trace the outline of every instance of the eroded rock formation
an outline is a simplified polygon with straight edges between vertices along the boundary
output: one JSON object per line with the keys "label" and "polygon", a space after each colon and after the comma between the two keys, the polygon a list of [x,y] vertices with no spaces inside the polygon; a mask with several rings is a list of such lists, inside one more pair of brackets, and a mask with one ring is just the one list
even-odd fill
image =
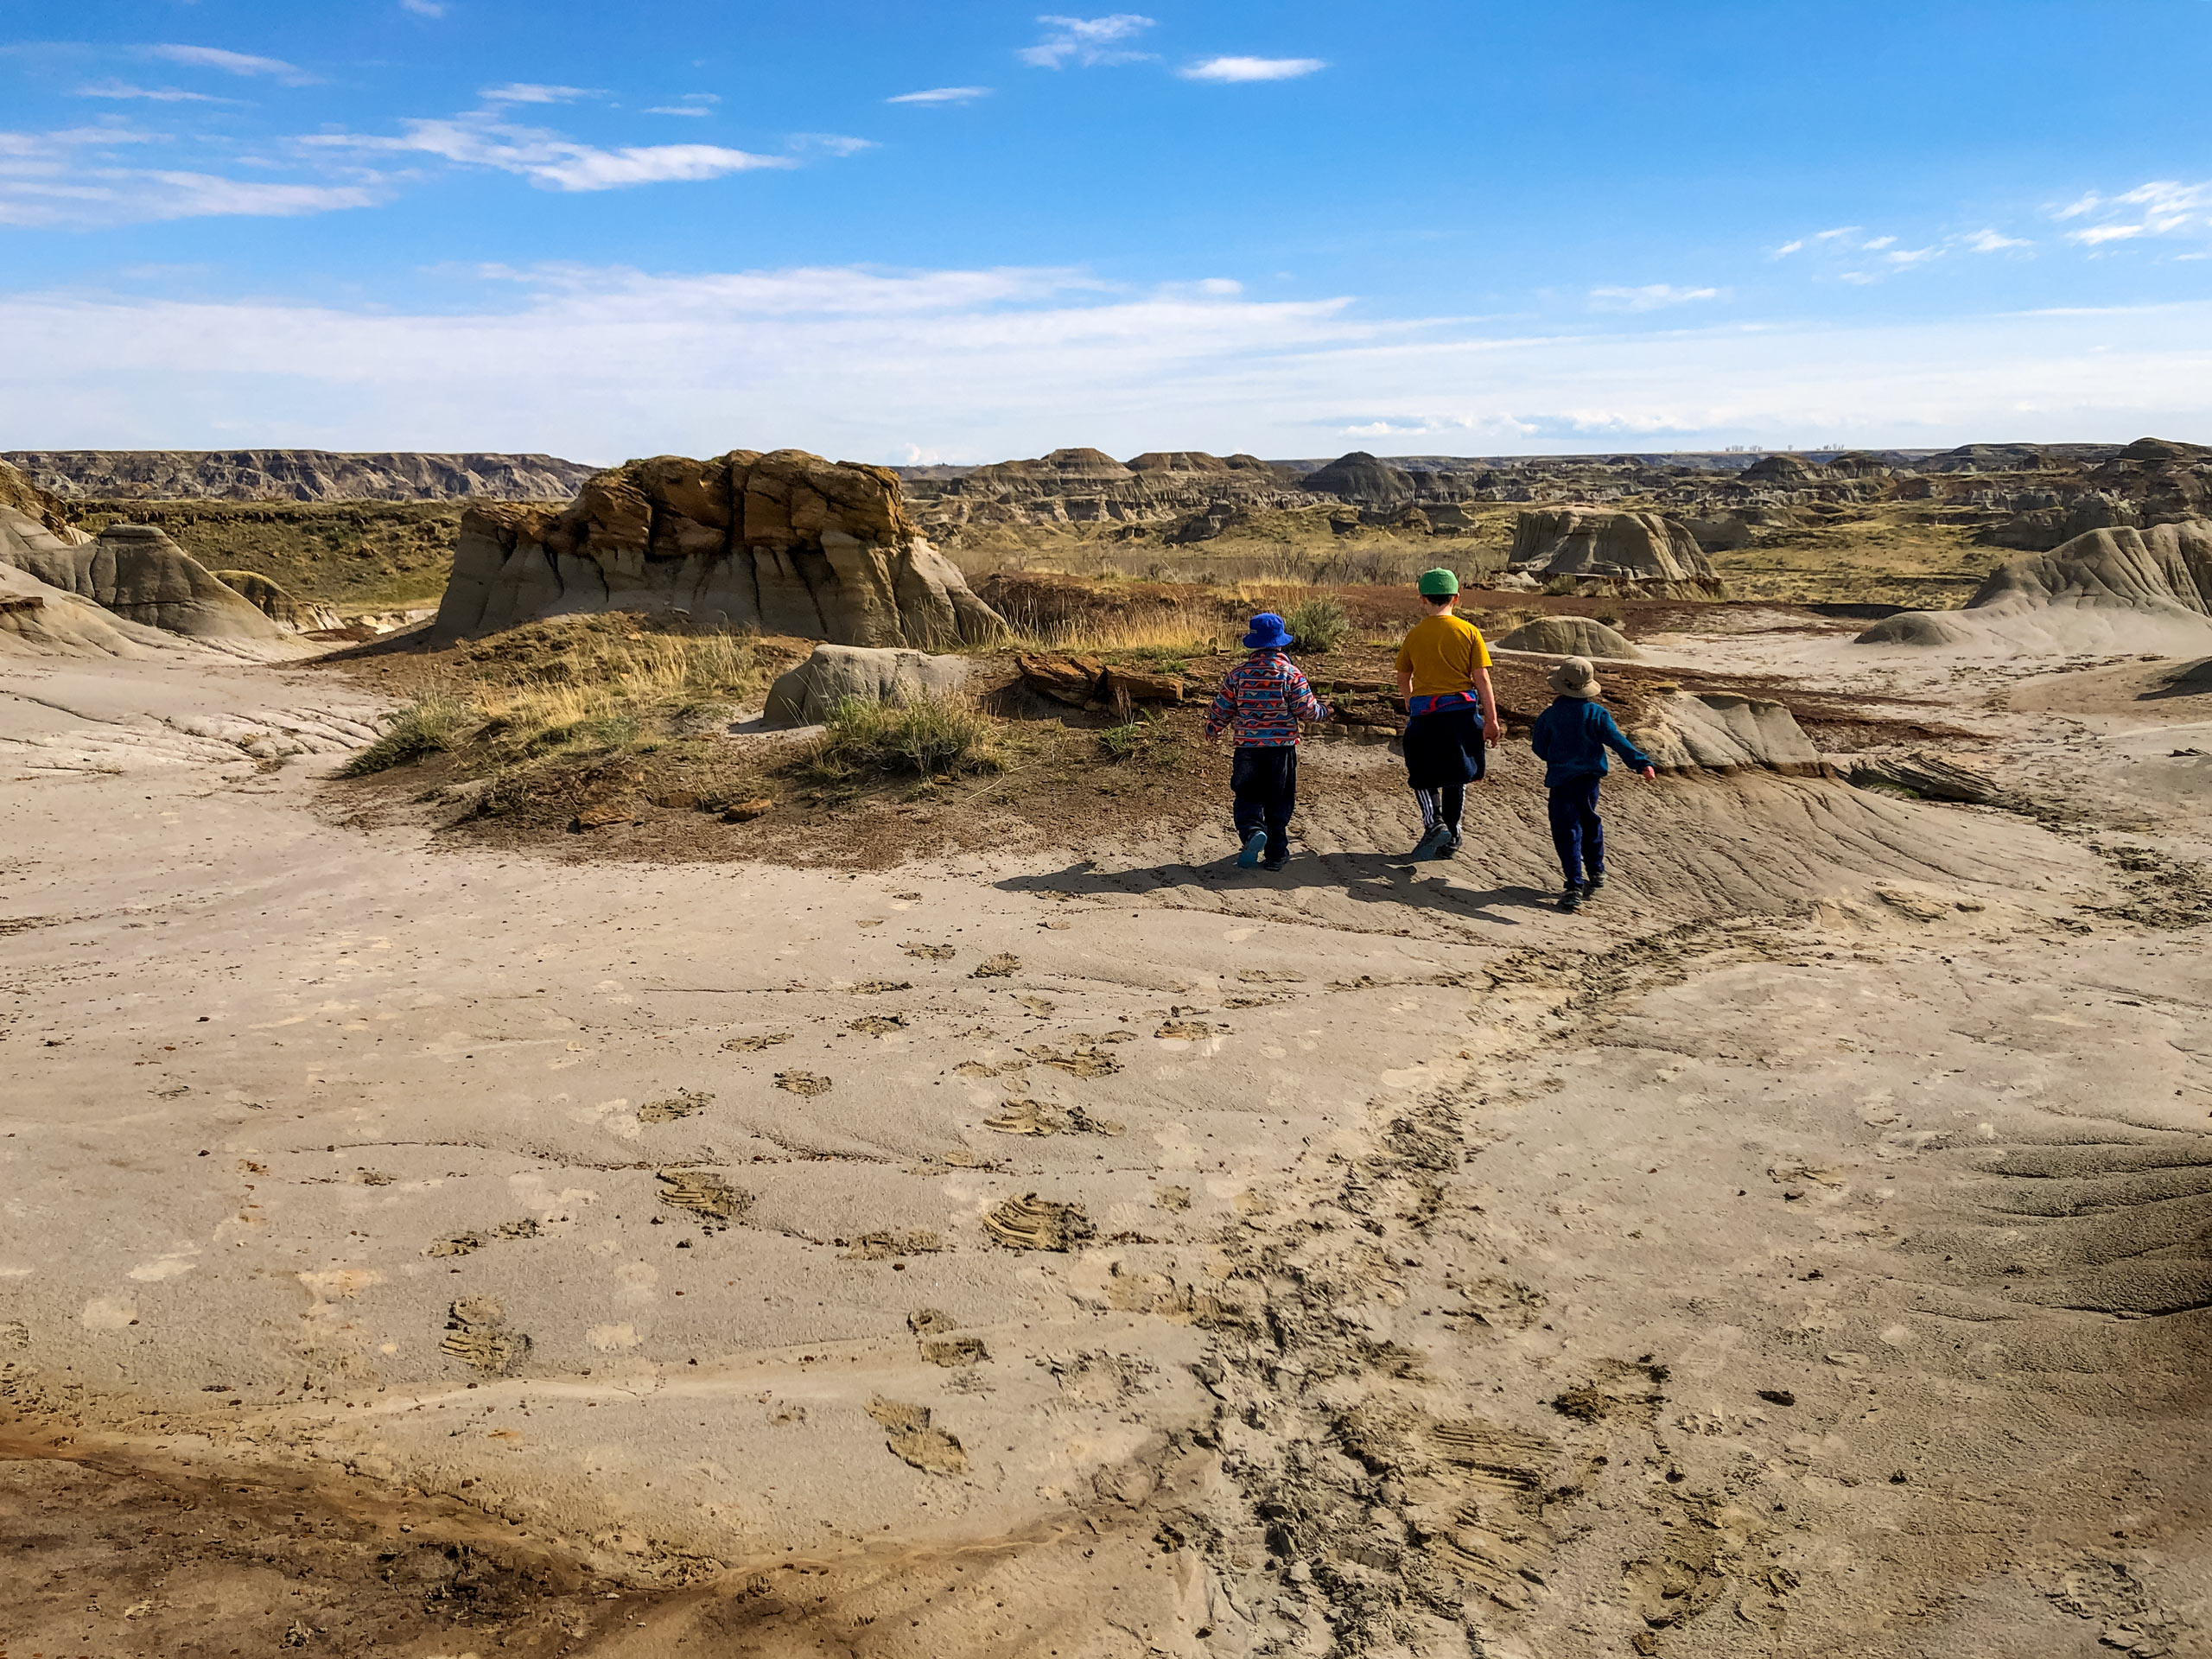
{"label": "eroded rock formation", "polygon": [[1610,660],[1640,660],[1643,654],[1617,630],[1593,619],[1576,616],[1544,616],[1530,621],[1494,642],[1498,649],[1563,656],[1576,656]]}
{"label": "eroded rock formation", "polygon": [[662,455],[594,475],[566,507],[555,511],[500,504],[473,507],[463,516],[453,572],[432,632],[440,641],[494,631],[542,616],[615,609],[683,611],[701,625],[756,628],[853,645],[932,649],[993,641],[1005,632],[1002,620],[970,591],[963,575],[924,540],[906,512],[897,476],[883,467],[826,460],[798,450],[738,451],[705,461]]}
{"label": "eroded rock formation", "polygon": [[2212,632],[2212,520],[2159,524],[2144,531],[2129,525],[2089,531],[2048,553],[2005,563],[1989,575],[1963,609],[1948,612],[1908,612],[1886,619],[1858,636],[1859,644],[1960,646],[1994,642],[2021,649],[2187,650]]}
{"label": "eroded rock formation", "polygon": [[594,468],[543,454],[379,453],[340,454],[315,450],[278,449],[219,452],[94,450],[16,452],[4,457],[43,489],[66,499],[211,499],[301,501],[345,499],[440,500],[467,499],[558,500],[570,495]]}
{"label": "eroded rock formation", "polygon": [[1565,577],[1585,582],[1626,584],[1637,591],[1717,595],[1719,588],[1706,555],[1686,524],[1665,514],[1567,507],[1521,512],[1509,557],[1509,569],[1542,581]]}
{"label": "eroded rock formation", "polygon": [[8,556],[8,563],[49,586],[91,601],[124,620],[194,638],[253,640],[282,639],[290,632],[201,566],[157,527],[115,524],[91,541],[64,542],[56,535],[44,546],[25,545]]}

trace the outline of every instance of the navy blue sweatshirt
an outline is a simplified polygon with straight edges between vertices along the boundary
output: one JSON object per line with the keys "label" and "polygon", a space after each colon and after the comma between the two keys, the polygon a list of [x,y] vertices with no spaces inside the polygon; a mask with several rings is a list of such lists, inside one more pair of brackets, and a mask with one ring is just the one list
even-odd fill
{"label": "navy blue sweatshirt", "polygon": [[1606,749],[1616,751],[1630,768],[1639,772],[1651,764],[1649,758],[1630,743],[1604,705],[1590,699],[1560,696],[1536,719],[1530,735],[1535,755],[1548,762],[1544,785],[1552,788],[1591,775],[1604,776],[1609,770]]}

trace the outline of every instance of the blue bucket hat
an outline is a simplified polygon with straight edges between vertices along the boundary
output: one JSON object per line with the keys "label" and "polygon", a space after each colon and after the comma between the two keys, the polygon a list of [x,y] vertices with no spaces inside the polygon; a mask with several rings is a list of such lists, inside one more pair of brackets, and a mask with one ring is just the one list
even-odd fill
{"label": "blue bucket hat", "polygon": [[1259,613],[1250,619],[1249,630],[1242,641],[1246,649],[1278,649],[1290,646],[1295,641],[1282,618],[1275,613]]}

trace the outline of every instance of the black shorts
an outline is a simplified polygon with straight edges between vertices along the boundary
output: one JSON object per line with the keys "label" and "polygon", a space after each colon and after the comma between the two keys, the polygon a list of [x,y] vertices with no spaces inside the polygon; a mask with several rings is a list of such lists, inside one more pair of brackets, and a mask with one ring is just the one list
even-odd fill
{"label": "black shorts", "polygon": [[1486,770],[1484,724],[1478,708],[1460,706],[1411,716],[1402,735],[1402,747],[1410,787],[1419,790],[1463,785],[1482,779]]}

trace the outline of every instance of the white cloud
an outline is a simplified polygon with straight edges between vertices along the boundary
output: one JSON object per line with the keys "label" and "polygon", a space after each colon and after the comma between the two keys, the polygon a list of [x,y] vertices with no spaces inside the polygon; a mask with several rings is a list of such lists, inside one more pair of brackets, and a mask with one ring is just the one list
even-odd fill
{"label": "white cloud", "polygon": [[1771,257],[1778,258],[1789,256],[1802,250],[1807,246],[1807,239],[1800,238],[1789,242],[1779,246],[1774,250]]}
{"label": "white cloud", "polygon": [[2212,230],[2212,182],[2190,185],[2173,181],[2156,181],[2108,197],[2091,192],[2064,207],[2052,210],[2052,217],[2063,220],[2095,215],[2100,221],[2066,233],[2066,239],[2093,249],[2110,242],[2167,236],[2186,231],[2202,237]]}
{"label": "white cloud", "polygon": [[1987,253],[2014,248],[2023,248],[2033,245],[2029,240],[2005,236],[1993,229],[1986,229],[1962,238],[1961,245],[1972,251]]}
{"label": "white cloud", "polygon": [[672,105],[649,107],[645,112],[650,114],[702,118],[711,113],[713,109],[721,100],[718,95],[701,92],[680,95],[678,101]]}
{"label": "white cloud", "polygon": [[838,156],[848,156],[867,149],[879,147],[877,142],[851,136],[834,134],[803,133],[792,135],[789,146],[796,151],[819,149]]}
{"label": "white cloud", "polygon": [[1893,235],[1885,235],[1867,240],[1859,245],[1862,251],[1879,251],[1891,246],[1898,239]]}
{"label": "white cloud", "polygon": [[1688,303],[1725,298],[1725,290],[1713,287],[1688,288],[1665,284],[1653,284],[1637,287],[1598,287],[1590,291],[1590,306],[1595,311],[1638,313]]}
{"label": "white cloud", "polygon": [[1818,241],[1830,241],[1845,237],[1859,233],[1863,227],[1853,225],[1829,229],[1814,233],[1812,239]]}
{"label": "white cloud", "polygon": [[1915,250],[1893,250],[1885,254],[1885,260],[1893,266],[1903,268],[1923,263],[1941,257],[1942,250],[1938,247],[1932,245]]}
{"label": "white cloud", "polygon": [[270,76],[288,86],[310,85],[317,79],[287,61],[207,47],[177,44],[158,44],[138,48],[142,54],[182,66],[212,69],[242,77]]}
{"label": "white cloud", "polygon": [[443,17],[448,9],[442,0],[398,0],[402,9],[416,15],[434,19]]}
{"label": "white cloud", "polygon": [[[334,448],[543,450],[589,460],[795,444],[833,455],[892,459],[914,447],[963,461],[1001,459],[1082,440],[1124,454],[1166,446],[1309,455],[1361,435],[1478,454],[1615,447],[1706,448],[1811,432],[1854,443],[1942,446],[2002,432],[2033,441],[2167,435],[2212,439],[2212,302],[2069,315],[1948,316],[1921,325],[1713,327],[1649,333],[1605,327],[1542,337],[1494,334],[1443,319],[1371,320],[1343,298],[1271,303],[1173,289],[1129,293],[1070,270],[767,270],[681,277],[575,267],[512,275],[460,314],[240,301],[224,304],[0,293],[0,391],[40,410],[43,442],[57,446],[179,447],[278,442]],[[301,423],[302,407],[330,411],[319,423]]]}
{"label": "white cloud", "polygon": [[1327,67],[1325,60],[1309,58],[1262,58],[1246,56],[1221,56],[1198,62],[1178,72],[1184,79],[1230,83],[1270,81],[1294,79],[1313,73]]}
{"label": "white cloud", "polygon": [[168,87],[149,88],[111,79],[89,83],[76,89],[74,96],[118,100],[144,100],[164,103],[184,102],[216,103],[233,103],[237,101],[203,93]]}
{"label": "white cloud", "polygon": [[963,104],[990,94],[993,89],[981,86],[958,86],[930,89],[890,97],[884,100],[887,104],[906,105]]}
{"label": "white cloud", "polygon": [[568,192],[586,192],[652,183],[701,181],[747,170],[793,167],[795,161],[708,144],[651,145],[608,149],[572,141],[550,131],[511,124],[480,111],[448,119],[420,119],[404,122],[401,137],[319,133],[298,141],[305,147],[435,156],[458,165],[486,167],[528,177],[538,187]]}
{"label": "white cloud", "polygon": [[2113,224],[2086,228],[2067,233],[2067,239],[2082,245],[2094,246],[2113,241],[2135,238],[2151,233],[2149,226],[2140,224]]}
{"label": "white cloud", "polygon": [[511,83],[500,86],[483,89],[478,94],[487,105],[556,105],[601,96],[596,90],[564,86],[527,83]]}
{"label": "white cloud", "polygon": [[1033,67],[1059,69],[1071,61],[1084,67],[1111,65],[1141,60],[1151,55],[1117,45],[1154,26],[1154,19],[1137,14],[1115,14],[1097,18],[1084,19],[1051,15],[1040,16],[1037,21],[1049,27],[1045,40],[1018,50],[1016,56]]}
{"label": "white cloud", "polygon": [[217,216],[290,217],[371,206],[382,198],[374,183],[296,183],[236,180],[203,172],[118,166],[99,154],[78,154],[80,149],[119,142],[155,143],[157,136],[104,130],[87,145],[85,132],[44,135],[0,134],[0,224],[37,228],[76,228]]}

